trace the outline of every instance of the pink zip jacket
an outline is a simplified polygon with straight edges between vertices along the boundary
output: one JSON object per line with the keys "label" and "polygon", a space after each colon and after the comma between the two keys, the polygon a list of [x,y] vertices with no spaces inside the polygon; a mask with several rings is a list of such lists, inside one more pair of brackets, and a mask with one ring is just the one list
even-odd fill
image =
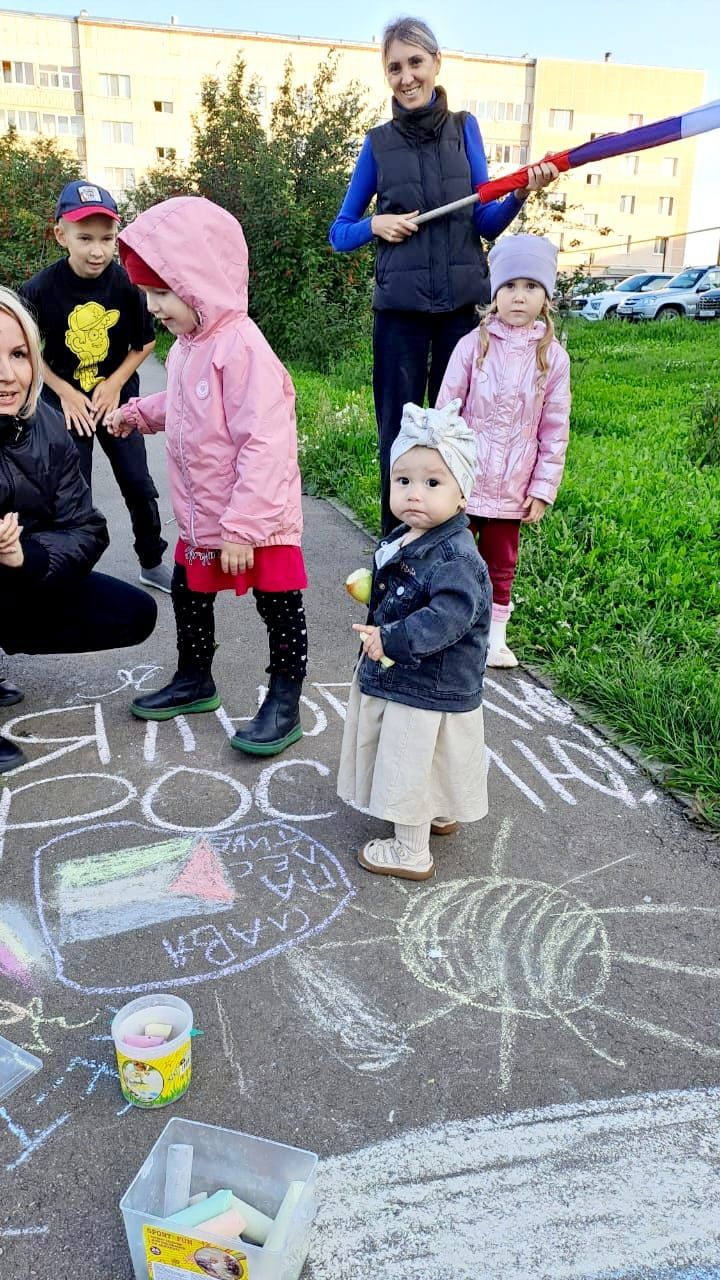
{"label": "pink zip jacket", "polygon": [[145,434],[165,430],[171,498],[180,536],[193,546],[217,550],[223,540],[259,546],[300,544],[302,529],[301,487],[298,467],[294,389],[289,375],[247,312],[248,252],[241,225],[229,213],[202,197],[173,198],[143,213],[121,233],[120,240],[133,249],[163,281],[199,314],[201,324],[193,333],[177,337],[167,359],[167,391],[131,400],[123,408],[124,417]]}
{"label": "pink zip jacket", "polygon": [[553,503],[562,478],[569,432],[570,396],[569,358],[558,340],[553,340],[547,352],[549,365],[545,386],[538,386],[540,372],[536,360],[537,344],[545,332],[542,322],[516,328],[505,324],[496,316],[490,317],[486,325],[491,341],[481,369],[477,369],[478,345],[477,329],[459,341],[450,359],[436,402],[437,409],[459,396],[462,416],[478,437],[477,478],[467,506],[468,514],[499,519],[519,519],[524,515],[523,503],[529,495]]}

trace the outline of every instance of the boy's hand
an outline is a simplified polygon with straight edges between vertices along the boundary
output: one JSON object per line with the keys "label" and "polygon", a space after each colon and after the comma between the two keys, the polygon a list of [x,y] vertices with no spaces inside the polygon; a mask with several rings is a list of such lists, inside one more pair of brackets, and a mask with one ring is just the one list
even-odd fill
{"label": "boy's hand", "polygon": [[110,434],[119,438],[126,438],[136,429],[135,425],[129,422],[124,418],[122,407],[116,407],[108,412],[105,419],[105,425]]}
{"label": "boy's hand", "polygon": [[361,634],[363,649],[368,658],[374,661],[380,661],[385,657],[379,627],[366,624],[353,624],[353,629]]}
{"label": "boy's hand", "polygon": [[92,403],[95,415],[96,426],[101,424],[105,418],[107,426],[107,415],[118,407],[122,386],[111,375],[97,384],[93,390],[92,397]]}
{"label": "boy's hand", "polygon": [[12,568],[20,567],[24,561],[24,555],[20,541],[20,536],[23,527],[19,525],[17,513],[9,513],[0,520],[0,565]]}
{"label": "boy's hand", "polygon": [[538,498],[528,497],[523,504],[525,512],[521,520],[526,523],[539,523],[543,516],[549,504]]}
{"label": "boy's hand", "polygon": [[65,383],[62,390],[58,392],[67,430],[73,429],[80,435],[92,436],[96,431],[95,411],[92,400],[81,391],[74,388],[69,384]]}
{"label": "boy's hand", "polygon": [[221,566],[223,571],[234,575],[252,569],[254,564],[254,549],[252,545],[229,541],[221,541]]}

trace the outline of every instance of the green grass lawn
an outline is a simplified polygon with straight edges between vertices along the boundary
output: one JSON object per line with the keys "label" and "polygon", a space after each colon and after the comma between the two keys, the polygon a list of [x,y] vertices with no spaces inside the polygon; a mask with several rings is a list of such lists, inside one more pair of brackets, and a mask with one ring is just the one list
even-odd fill
{"label": "green grass lawn", "polygon": [[[556,505],[537,529],[523,530],[511,643],[522,659],[547,671],[558,691],[584,703],[625,742],[633,744],[666,766],[667,783],[694,796],[698,813],[720,828],[720,465],[697,466],[698,447],[691,449],[690,411],[720,382],[720,325],[686,321],[668,324],[577,323],[570,326],[568,347],[573,366],[572,434],[565,477]],[[376,435],[368,361],[338,367],[331,377],[294,369],[304,486],[310,493],[335,496],[352,509],[370,529],[378,529]],[[707,427],[707,456],[720,460],[716,427]]]}

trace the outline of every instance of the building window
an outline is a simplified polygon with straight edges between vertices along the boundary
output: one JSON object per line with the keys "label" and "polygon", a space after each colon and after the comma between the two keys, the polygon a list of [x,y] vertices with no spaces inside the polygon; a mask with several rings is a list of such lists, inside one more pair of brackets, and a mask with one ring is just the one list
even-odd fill
{"label": "building window", "polygon": [[110,97],[121,97],[130,98],[131,94],[131,80],[129,76],[110,73],[100,73],[100,91],[102,95]]}
{"label": "building window", "polygon": [[674,198],[669,196],[661,196],[658,200],[658,213],[665,215],[672,215],[674,204]]}
{"label": "building window", "polygon": [[586,177],[586,183],[587,185],[596,187],[600,185],[601,181],[601,175],[598,173],[589,173]]}
{"label": "building window", "polygon": [[0,130],[4,132],[9,127],[13,127],[20,133],[34,134],[39,133],[39,120],[38,113],[34,111],[17,110],[1,110],[0,115]]}
{"label": "building window", "polygon": [[171,161],[175,159],[176,155],[176,149],[172,147],[161,146],[156,148],[156,158],[159,160],[167,160]]}
{"label": "building window", "polygon": [[32,63],[20,61],[2,61],[3,82],[8,83],[13,83],[33,86],[35,82],[34,75],[34,68]]}
{"label": "building window", "polygon": [[556,193],[549,193],[547,199],[547,203],[550,208],[559,211],[565,211],[567,204],[567,197],[566,193],[554,192]]}
{"label": "building window", "polygon": [[550,109],[549,118],[550,127],[567,130],[572,130],[574,113],[572,109]]}
{"label": "building window", "polygon": [[134,140],[133,131],[133,125],[131,122],[109,121],[102,121],[102,139],[104,145],[121,144],[132,145]]}
{"label": "building window", "polygon": [[106,183],[109,188],[120,191],[131,190],[135,188],[135,172],[134,168],[119,167],[106,167],[104,173]]}
{"label": "building window", "polygon": [[662,159],[661,168],[662,176],[665,177],[675,178],[677,176],[678,166],[678,162],[677,158],[671,157],[665,157]]}
{"label": "building window", "polygon": [[654,240],[653,255],[660,255],[664,256],[666,252],[668,242],[666,237],[659,237]]}
{"label": "building window", "polygon": [[620,196],[619,209],[621,213],[633,214],[635,210],[635,196],[627,194]]}
{"label": "building window", "polygon": [[63,115],[43,114],[43,132],[52,136],[67,136],[82,137],[84,133],[83,117]]}
{"label": "building window", "polygon": [[636,154],[629,154],[624,157],[624,166],[625,172],[634,176],[638,174],[639,170],[640,157]]}
{"label": "building window", "polygon": [[39,69],[39,86],[46,88],[59,88],[79,91],[81,88],[80,71],[79,67],[60,67],[49,64],[40,64]]}
{"label": "building window", "polygon": [[643,125],[643,114],[628,114],[628,128],[632,129],[640,127]]}
{"label": "building window", "polygon": [[174,105],[172,101],[162,100],[154,100],[154,110],[158,113],[173,113],[174,109]]}
{"label": "building window", "polygon": [[590,227],[596,227],[598,224],[598,213],[584,213],[583,218],[584,225]]}

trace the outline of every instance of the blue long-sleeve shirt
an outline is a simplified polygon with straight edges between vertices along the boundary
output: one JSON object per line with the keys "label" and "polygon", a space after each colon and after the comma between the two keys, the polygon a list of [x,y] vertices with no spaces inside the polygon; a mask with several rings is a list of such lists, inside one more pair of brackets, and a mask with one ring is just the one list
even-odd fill
{"label": "blue long-sleeve shirt", "polygon": [[[329,240],[334,250],[344,252],[358,249],[372,240],[371,218],[363,216],[377,190],[378,175],[370,138],[366,135],[341,208],[330,229]],[[485,240],[494,240],[516,217],[524,202],[513,193],[503,199],[484,204],[477,203],[472,210],[475,229]],[[472,188],[488,180],[487,163],[480,129],[475,116],[467,114],[464,125],[464,138],[467,157],[469,162]]]}

